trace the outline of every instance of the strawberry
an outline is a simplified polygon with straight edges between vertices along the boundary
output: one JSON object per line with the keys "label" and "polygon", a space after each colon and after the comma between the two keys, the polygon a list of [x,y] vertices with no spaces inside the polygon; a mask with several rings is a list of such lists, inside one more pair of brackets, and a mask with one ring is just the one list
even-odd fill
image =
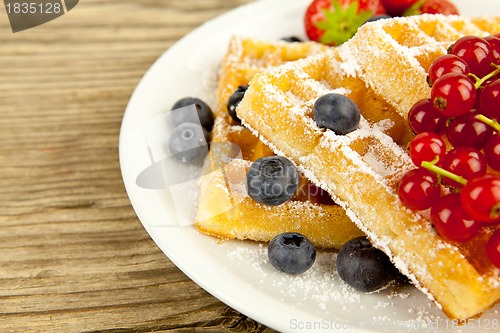
{"label": "strawberry", "polygon": [[412,15],[425,14],[423,13],[432,14],[457,15],[460,13],[457,8],[453,3],[448,0],[420,0],[415,2],[412,6],[405,11],[403,15],[407,16]]}
{"label": "strawberry", "polygon": [[379,0],[314,0],[308,7],[305,13],[304,19],[305,31],[310,40],[320,42],[329,45],[338,45],[346,41],[354,35],[360,25],[364,23],[374,15],[385,14],[385,10]]}
{"label": "strawberry", "polygon": [[381,2],[388,14],[392,16],[398,16],[402,15],[405,11],[406,10],[416,2],[419,0],[381,0]]}

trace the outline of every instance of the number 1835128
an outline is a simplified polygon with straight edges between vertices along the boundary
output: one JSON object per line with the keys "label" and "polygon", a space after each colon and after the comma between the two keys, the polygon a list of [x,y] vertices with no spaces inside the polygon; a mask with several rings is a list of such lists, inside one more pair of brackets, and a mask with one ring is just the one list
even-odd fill
{"label": "number 1835128", "polygon": [[6,9],[8,14],[61,14],[64,10],[61,5],[61,3],[53,3],[47,2],[43,3],[27,2],[7,2],[6,5]]}

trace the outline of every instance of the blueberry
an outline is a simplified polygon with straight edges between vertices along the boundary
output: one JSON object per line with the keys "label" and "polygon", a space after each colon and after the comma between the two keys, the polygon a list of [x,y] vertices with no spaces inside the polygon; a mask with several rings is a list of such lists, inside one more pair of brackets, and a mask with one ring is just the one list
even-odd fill
{"label": "blueberry", "polygon": [[366,237],[363,236],[352,239],[343,245],[338,254],[336,262],[337,270],[343,281],[360,291],[369,292],[375,291],[385,286],[390,282],[394,280],[398,277],[399,273],[385,253],[375,248]]}
{"label": "blueberry", "polygon": [[169,138],[168,147],[174,158],[175,158],[184,163],[193,163],[202,159],[207,154],[208,148],[209,134],[204,128],[197,124],[186,122],[175,128]]}
{"label": "blueberry", "polygon": [[188,112],[176,112],[172,113],[172,121],[173,125],[178,126],[182,124],[187,122],[194,123],[200,123],[206,130],[210,132],[213,126],[214,122],[214,117],[212,111],[208,105],[203,101],[197,98],[190,97],[186,97],[179,100],[173,105],[172,110],[176,110],[194,104],[196,108],[198,116],[198,119],[193,117],[194,115]]}
{"label": "blueberry", "polygon": [[298,173],[291,161],[283,157],[277,156],[271,156],[258,159],[252,163],[247,174],[247,191],[249,196],[256,201],[267,205],[274,206],[280,205],[290,199],[296,192],[298,188],[299,178]]}
{"label": "blueberry", "polygon": [[383,19],[389,18],[392,17],[386,14],[377,14],[379,15],[375,15],[368,19],[365,23],[371,22]]}
{"label": "blueberry", "polygon": [[316,256],[316,251],[309,239],[300,233],[289,232],[278,235],[271,240],[268,246],[268,258],[273,267],[285,273],[294,275],[303,273],[309,269],[314,263]]}
{"label": "blueberry", "polygon": [[302,42],[302,39],[298,37],[294,36],[290,36],[286,37],[283,37],[281,40],[283,41],[292,43],[297,42]]}
{"label": "blueberry", "polygon": [[340,135],[344,135],[355,130],[358,126],[360,119],[360,111],[356,104],[349,98],[343,95],[334,93],[330,93],[318,98],[314,105],[313,112],[317,125],[322,128],[327,128]]}
{"label": "blueberry", "polygon": [[241,121],[237,115],[236,112],[236,108],[243,98],[245,93],[248,88],[248,85],[240,85],[233,94],[232,94],[228,100],[227,105],[227,109],[229,114],[235,121],[239,122]]}

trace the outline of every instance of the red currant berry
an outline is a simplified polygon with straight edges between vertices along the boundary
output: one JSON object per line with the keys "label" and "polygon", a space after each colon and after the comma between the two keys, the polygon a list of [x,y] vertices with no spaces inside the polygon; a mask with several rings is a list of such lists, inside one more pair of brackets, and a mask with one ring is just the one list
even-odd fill
{"label": "red currant berry", "polygon": [[500,177],[488,174],[483,177],[472,179],[464,186],[461,192],[461,202],[466,212],[473,218],[484,223],[495,223],[500,222]]}
{"label": "red currant berry", "polygon": [[442,134],[444,131],[448,117],[444,116],[439,112],[436,109],[433,105],[430,99],[424,99],[415,103],[409,111],[408,115],[408,119],[409,125],[413,132],[417,134],[423,132],[431,132],[439,134]]}
{"label": "red currant berry", "polygon": [[495,134],[489,139],[484,148],[484,155],[489,166],[493,169],[497,171],[500,171],[500,134]]}
{"label": "red currant berry", "polygon": [[468,240],[477,234],[480,227],[480,223],[471,218],[462,207],[459,194],[451,193],[440,198],[431,208],[431,220],[440,235],[447,240],[463,242]]}
{"label": "red currant berry", "polygon": [[[486,159],[480,151],[471,147],[461,146],[449,151],[443,159],[442,164],[443,169],[444,169],[467,180],[480,177],[486,173],[487,167]],[[446,177],[443,177],[443,181],[451,186],[462,187],[463,185]]]}
{"label": "red currant berry", "polygon": [[482,115],[483,114],[488,118],[500,120],[500,79],[496,79],[496,80],[489,82],[482,90],[479,96],[479,103]]}
{"label": "red currant berry", "polygon": [[477,112],[470,112],[462,116],[454,118],[449,124],[445,131],[449,142],[455,147],[464,146],[469,146],[478,149],[482,149],[493,133],[492,127],[475,118]]}
{"label": "red currant berry", "polygon": [[402,178],[398,186],[398,195],[404,206],[414,210],[423,210],[431,207],[431,206],[440,196],[440,188],[438,178],[432,173],[425,169],[419,169],[414,169],[406,173]]}
{"label": "red currant berry", "polygon": [[434,133],[430,132],[423,132],[416,135],[411,141],[409,145],[408,151],[411,158],[415,165],[420,166],[425,161],[429,162],[434,160],[438,156],[440,162],[446,154],[446,146],[444,142],[440,136]]}
{"label": "red currant berry", "polygon": [[493,60],[493,53],[490,45],[484,38],[469,35],[460,38],[451,46],[450,54],[456,55],[464,60],[468,65],[471,72],[481,78],[491,72],[492,68],[490,67]]}
{"label": "red currant berry", "polygon": [[498,64],[500,64],[500,38],[498,37],[493,36],[489,36],[484,38],[490,45],[492,50],[493,58],[493,63]]}
{"label": "red currant berry", "polygon": [[476,89],[472,81],[466,75],[454,73],[450,73],[442,76],[434,82],[431,91],[431,100],[436,108],[443,114],[448,117],[452,117],[464,115],[472,109],[474,105],[476,97]]}
{"label": "red currant berry", "polygon": [[494,265],[499,268],[500,268],[500,230],[496,230],[490,238],[486,244],[486,253],[489,259],[492,263]]}
{"label": "red currant berry", "polygon": [[470,73],[470,69],[464,60],[455,55],[451,54],[445,54],[435,59],[429,68],[428,73],[428,77],[430,85],[431,85],[440,77],[446,74],[451,73],[455,73],[467,75]]}

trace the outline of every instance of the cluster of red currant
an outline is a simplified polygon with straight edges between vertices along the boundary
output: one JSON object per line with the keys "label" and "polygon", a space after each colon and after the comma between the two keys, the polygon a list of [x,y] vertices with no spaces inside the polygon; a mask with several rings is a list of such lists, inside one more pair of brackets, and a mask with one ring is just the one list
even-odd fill
{"label": "cluster of red currant", "polygon": [[476,36],[465,36],[456,41],[450,48],[447,54],[436,58],[428,69],[428,82],[431,87],[431,94],[430,98],[419,101],[410,109],[408,117],[410,127],[416,135],[409,144],[409,155],[417,167],[403,176],[398,187],[399,198],[406,207],[418,211],[430,209],[431,220],[437,231],[442,237],[451,241],[464,242],[474,237],[482,227],[491,227],[492,233],[486,245],[486,252],[492,263],[500,269],[500,228],[496,227],[500,222],[500,123],[500,34],[483,38]]}

